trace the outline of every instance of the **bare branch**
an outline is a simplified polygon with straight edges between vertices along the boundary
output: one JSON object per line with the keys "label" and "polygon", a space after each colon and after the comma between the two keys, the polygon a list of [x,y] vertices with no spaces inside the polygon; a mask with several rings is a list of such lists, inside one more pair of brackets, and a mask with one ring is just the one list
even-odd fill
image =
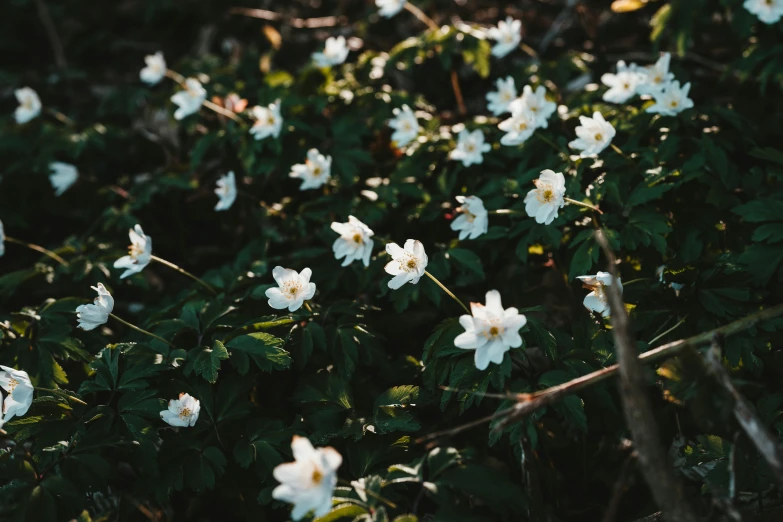
{"label": "bare branch", "polygon": [[697,518],[686,499],[682,482],[675,476],[667,455],[660,440],[658,428],[646,390],[646,385],[642,365],[638,359],[635,343],[631,333],[629,318],[624,306],[617,276],[616,259],[602,231],[598,229],[595,233],[596,240],[603,250],[608,262],[608,269],[612,276],[612,284],[605,287],[607,297],[611,312],[612,334],[615,342],[615,351],[619,366],[620,394],[627,425],[632,434],[640,469],[657,504],[672,522],[697,522]]}
{"label": "bare branch", "polygon": [[720,385],[727,391],[734,403],[733,408],[734,415],[739,424],[772,470],[778,482],[779,486],[783,487],[783,461],[778,443],[755,412],[751,404],[738,391],[734,386],[728,373],[721,363],[722,355],[720,335],[714,334],[711,349],[708,353],[706,359],[707,367]]}

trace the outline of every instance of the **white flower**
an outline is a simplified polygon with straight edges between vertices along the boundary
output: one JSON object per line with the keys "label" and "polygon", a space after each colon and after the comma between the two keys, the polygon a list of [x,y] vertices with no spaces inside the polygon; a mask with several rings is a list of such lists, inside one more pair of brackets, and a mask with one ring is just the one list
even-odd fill
{"label": "white flower", "polygon": [[78,171],[76,167],[70,164],[59,162],[53,162],[48,165],[50,172],[49,178],[52,186],[55,190],[55,195],[60,196],[78,180]]}
{"label": "white flower", "polygon": [[274,279],[280,288],[270,288],[266,290],[265,295],[269,298],[268,303],[272,308],[279,309],[283,309],[287,308],[291,312],[295,311],[300,308],[305,301],[312,298],[316,290],[316,284],[309,281],[312,273],[311,268],[305,268],[299,273],[291,269],[286,269],[280,266],[276,266],[273,270],[272,274]]}
{"label": "white flower", "polygon": [[674,79],[674,74],[669,72],[671,57],[671,53],[663,53],[656,63],[650,66],[643,68],[641,71],[644,76],[643,82],[637,88],[638,94],[654,94],[662,90],[664,86]]}
{"label": "white flower", "polygon": [[198,419],[200,411],[200,401],[185,393],[180,393],[179,398],[170,400],[168,405],[168,409],[160,412],[161,419],[168,424],[175,427],[193,427],[196,423]]}
{"label": "white flower", "polygon": [[330,179],[331,165],[332,160],[331,156],[325,156],[315,149],[310,149],[307,154],[307,158],[304,164],[297,164],[292,167],[292,172],[288,175],[292,178],[299,178],[303,181],[300,186],[300,190],[314,189],[323,185]]}
{"label": "white flower", "polygon": [[152,55],[148,55],[144,58],[146,65],[140,72],[140,77],[141,81],[149,85],[154,85],[160,82],[165,77],[167,66],[164,58],[162,52],[159,51]]}
{"label": "white flower", "polygon": [[392,261],[388,262],[384,268],[387,273],[394,276],[388,283],[388,287],[392,289],[398,289],[406,283],[417,284],[425,272],[428,262],[428,258],[424,250],[422,243],[417,240],[407,239],[403,249],[395,243],[390,243],[386,245],[386,252],[392,257]]}
{"label": "white flower", "polygon": [[496,81],[497,91],[487,93],[486,98],[488,102],[488,109],[496,116],[510,111],[509,105],[517,98],[517,92],[513,78],[509,75],[505,80],[501,78]]}
{"label": "white flower", "polygon": [[646,112],[651,113],[659,113],[665,116],[675,116],[681,112],[694,106],[693,102],[688,96],[690,88],[690,83],[686,83],[684,86],[680,87],[679,81],[673,81],[666,85],[663,90],[654,94],[655,104],[647,108]]}
{"label": "white flower", "polygon": [[24,124],[38,116],[40,113],[42,105],[39,97],[35,91],[27,86],[14,91],[15,96],[20,105],[15,109],[14,118],[18,124]]}
{"label": "white flower", "polygon": [[394,146],[400,148],[405,146],[417,138],[420,129],[415,115],[406,104],[401,108],[396,108],[393,110],[394,118],[389,121],[389,126],[395,130],[391,137]]}
{"label": "white flower", "polygon": [[778,22],[783,16],[783,0],[746,0],[743,4],[746,10],[755,15],[759,18],[759,20],[767,24],[772,24]]}
{"label": "white flower", "polygon": [[207,95],[206,91],[198,80],[194,78],[186,78],[186,89],[174,94],[170,99],[178,107],[174,114],[175,120],[180,120],[199,111]]}
{"label": "white flower", "polygon": [[141,272],[151,261],[152,253],[152,242],[151,237],[145,235],[140,225],[136,224],[134,228],[129,230],[129,237],[131,241],[129,248],[129,254],[118,259],[114,264],[114,268],[123,268],[127,270],[119,277],[123,279],[133,274]]}
{"label": "white flower", "polygon": [[406,0],[375,0],[376,5],[379,9],[379,14],[386,18],[390,18],[394,16],[400,12],[403,8],[406,3]]}
{"label": "white flower", "polygon": [[273,471],[274,478],[281,483],[272,492],[273,498],[290,503],[294,505],[291,516],[294,521],[301,520],[308,512],[313,511],[315,517],[323,517],[332,510],[332,495],[337,482],[337,476],[336,472],[342,463],[342,457],[337,451],[330,447],[315,449],[308,439],[300,436],[294,436],[291,445],[295,462],[279,464]]}
{"label": "white flower", "polygon": [[344,258],[341,266],[347,266],[355,260],[361,260],[365,267],[369,266],[370,259],[374,242],[371,238],[375,233],[362,222],[353,216],[349,216],[348,223],[331,222],[331,229],[341,235],[333,244],[333,250],[336,259]]}
{"label": "white flower", "polygon": [[523,143],[532,136],[537,127],[537,118],[535,113],[522,104],[512,103],[511,106],[512,113],[510,118],[500,123],[497,128],[507,133],[500,140],[501,145],[508,146],[518,145]]}
{"label": "white flower", "polygon": [[557,103],[547,100],[546,95],[546,89],[540,85],[533,91],[531,86],[527,85],[523,89],[523,93],[520,98],[512,102],[510,107],[512,114],[517,110],[523,110],[516,107],[521,106],[534,114],[536,118],[536,126],[542,128],[548,128],[548,118],[557,110]]}
{"label": "white flower", "polygon": [[520,20],[515,20],[509,16],[505,21],[500,21],[497,27],[490,28],[487,33],[489,38],[498,42],[492,47],[491,54],[496,57],[501,58],[505,56],[518,47],[521,41],[521,32],[522,24]]}
{"label": "white flower", "polygon": [[481,130],[477,129],[470,133],[464,129],[458,134],[458,142],[455,148],[449,154],[450,159],[462,162],[465,167],[475,164],[483,164],[483,153],[487,152],[491,150],[491,145],[485,142],[484,136]]}
{"label": "white flower", "polygon": [[[613,281],[611,274],[607,272],[599,272],[595,275],[576,277],[583,282],[584,287],[592,291],[585,298],[583,302],[584,306],[589,310],[600,313],[605,317],[610,317],[610,309],[605,288],[611,285]],[[621,294],[623,290],[621,281],[618,277],[617,283]]]}
{"label": "white flower", "polygon": [[312,54],[312,58],[317,66],[322,68],[342,64],[346,59],[349,53],[345,37],[341,36],[337,37],[331,37],[326,40],[324,51]]}
{"label": "white flower", "polygon": [[475,196],[456,196],[457,201],[462,205],[455,210],[461,214],[451,223],[451,229],[455,231],[459,231],[459,240],[470,239],[474,239],[487,232],[488,228],[488,214],[481,199]]}
{"label": "white flower", "polygon": [[551,170],[547,169],[541,172],[540,178],[534,181],[536,188],[528,192],[524,200],[526,205],[525,210],[530,217],[534,217],[537,223],[549,225],[558,215],[558,209],[563,207],[565,203],[564,197],[565,193],[565,181],[562,173],[556,173]]}
{"label": "white flower", "polygon": [[577,138],[569,143],[569,147],[580,150],[580,157],[584,158],[597,155],[609,146],[616,132],[613,126],[604,119],[601,113],[596,111],[591,118],[584,116],[579,117],[581,125],[575,128]]}
{"label": "white flower", "polygon": [[253,135],[256,140],[260,140],[270,136],[277,138],[281,132],[283,120],[281,115],[280,106],[280,100],[278,100],[266,107],[256,106],[251,109],[252,115],[256,120],[250,130],[251,135]]}
{"label": "white flower", "polygon": [[6,392],[6,396],[3,402],[0,414],[0,428],[5,423],[15,416],[22,416],[26,414],[33,400],[34,388],[26,372],[0,365],[0,386]]}
{"label": "white flower", "polygon": [[229,209],[235,201],[237,196],[237,191],[234,171],[231,171],[218,179],[216,183],[217,186],[214,192],[218,196],[219,200],[215,207],[215,211],[221,211]]}
{"label": "white flower", "polygon": [[107,322],[110,315],[113,310],[114,300],[101,282],[95,287],[90,287],[98,293],[98,297],[94,299],[94,304],[81,305],[76,308],[78,327],[84,330],[91,330]]}
{"label": "white flower", "polygon": [[460,324],[466,331],[456,337],[454,342],[456,347],[464,349],[475,350],[475,365],[478,370],[485,370],[490,362],[501,365],[505,353],[511,348],[516,348],[522,346],[522,339],[518,332],[527,322],[526,317],[518,313],[518,309],[513,307],[503,310],[500,293],[496,290],[492,290],[486,293],[486,306],[479,303],[471,303],[471,315],[462,315],[459,320]]}
{"label": "white flower", "polygon": [[624,61],[617,62],[617,71],[615,74],[607,73],[601,76],[602,83],[610,88],[603,96],[604,101],[615,103],[624,103],[637,93],[638,86],[645,81],[645,75],[640,72],[636,64],[631,64],[627,67]]}
{"label": "white flower", "polygon": [[4,227],[2,221],[0,221],[0,257],[4,256],[5,250],[5,240]]}

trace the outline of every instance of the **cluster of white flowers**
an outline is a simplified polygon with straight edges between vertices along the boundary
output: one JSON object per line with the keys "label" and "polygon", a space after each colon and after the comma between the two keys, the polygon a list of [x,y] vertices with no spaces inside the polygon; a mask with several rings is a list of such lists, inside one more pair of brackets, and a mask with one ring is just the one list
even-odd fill
{"label": "cluster of white flowers", "polygon": [[548,120],[557,108],[557,104],[546,99],[546,89],[539,85],[534,91],[531,86],[527,85],[523,88],[523,95],[508,104],[508,110],[511,114],[511,117],[501,122],[497,128],[506,133],[500,140],[501,145],[512,146],[520,145],[530,138],[537,128],[548,128]]}
{"label": "cluster of white flowers", "polygon": [[655,64],[647,67],[641,67],[634,63],[628,65],[623,61],[617,62],[616,73],[606,73],[601,78],[602,83],[610,88],[603,95],[603,100],[614,103],[625,103],[635,95],[651,95],[656,103],[646,109],[650,113],[658,113],[665,116],[675,116],[685,110],[693,107],[693,102],[688,96],[690,88],[690,82],[681,87],[679,81],[675,80],[673,74],[669,72],[671,57],[670,53],[664,53]]}

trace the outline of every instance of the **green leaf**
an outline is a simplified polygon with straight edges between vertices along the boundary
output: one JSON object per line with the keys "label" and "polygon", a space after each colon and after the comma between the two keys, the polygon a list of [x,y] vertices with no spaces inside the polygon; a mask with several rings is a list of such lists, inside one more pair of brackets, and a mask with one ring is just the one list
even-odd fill
{"label": "green leaf", "polygon": [[247,354],[261,371],[268,372],[290,368],[291,360],[289,353],[282,348],[284,341],[266,332],[257,332],[237,337],[228,342],[227,346],[231,351],[235,350]]}
{"label": "green leaf", "polygon": [[220,361],[230,358],[225,346],[218,340],[214,341],[213,348],[201,347],[193,357],[193,351],[188,353],[188,358],[184,368],[185,375],[189,375],[193,373],[200,375],[209,382],[214,384],[217,380],[220,367]]}
{"label": "green leaf", "polygon": [[485,276],[481,260],[477,254],[469,250],[460,248],[453,248],[448,250],[447,256],[457,262],[459,266],[463,267],[483,279]]}

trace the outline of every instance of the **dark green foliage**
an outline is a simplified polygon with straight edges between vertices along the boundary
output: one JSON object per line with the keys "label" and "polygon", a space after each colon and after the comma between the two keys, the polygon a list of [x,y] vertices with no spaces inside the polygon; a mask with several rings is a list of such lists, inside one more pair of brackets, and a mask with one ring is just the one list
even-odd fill
{"label": "dark green foliage", "polygon": [[[574,278],[607,268],[593,231],[599,223],[616,254],[639,351],[706,331],[780,302],[783,289],[783,23],[763,25],[736,0],[679,0],[646,2],[631,13],[611,13],[608,2],[528,2],[425,0],[413,2],[448,28],[434,33],[405,10],[390,20],[378,18],[374,2],[255,2],[284,16],[272,22],[230,13],[222,2],[13,0],[4,6],[2,120],[0,132],[0,217],[8,236],[41,245],[67,260],[68,266],[9,241],[0,263],[0,364],[27,371],[37,389],[30,411],[4,425],[0,443],[0,519],[9,521],[288,520],[290,507],[272,499],[274,466],[292,460],[290,438],[303,434],[317,446],[332,446],[344,457],[332,512],[318,522],[601,521],[627,457],[627,433],[614,381],[607,380],[511,423],[502,416],[459,433],[451,429],[513,407],[516,395],[553,387],[616,362],[610,323],[581,306],[587,292]],[[695,506],[767,495],[775,479],[735,424],[725,400],[696,362],[686,355],[648,368],[649,387],[663,440]],[[454,347],[463,310],[428,278],[393,291],[387,287],[385,243],[411,238],[425,244],[430,272],[467,304],[494,289],[529,319],[520,332],[524,344],[484,371],[476,370],[473,352]],[[783,438],[783,320],[776,319],[725,340],[723,363],[775,436]],[[253,140],[246,127],[208,110],[175,123],[169,98],[179,88],[169,79],[149,88],[138,81],[144,57],[160,48],[173,71],[202,77],[210,98],[237,93],[252,106],[282,100],[283,129],[279,139]],[[672,51],[672,70],[682,83],[691,82],[695,108],[669,118],[644,112],[652,101],[636,97],[624,105],[603,102],[599,78],[620,59],[650,64],[660,51]],[[485,95],[506,75],[522,85],[543,85],[561,110],[520,147],[499,146],[498,118],[487,116]],[[565,173],[567,196],[599,206],[603,214],[568,204],[550,226],[527,217],[522,200],[543,168]],[[154,253],[203,278],[217,296],[160,263],[123,280],[111,264],[126,252],[128,229],[139,222],[153,239]],[[265,298],[276,265],[311,270],[318,290],[309,310],[273,310]],[[344,267],[332,255],[331,221],[345,222],[353,214],[375,231],[373,260]],[[617,130],[614,145],[596,160],[573,157],[568,149],[579,117],[600,111]],[[171,344],[113,322],[88,332],[76,329],[75,307],[92,299],[97,282],[111,289],[117,315]],[[488,234],[460,242],[450,227],[459,195],[478,195],[490,211]],[[534,57],[520,49],[499,60],[480,31],[508,14],[523,20],[525,46],[542,52]],[[312,147],[332,156],[332,181],[326,188],[302,192],[288,174]],[[468,167],[448,159],[459,123],[482,132],[493,147],[481,164]],[[392,109],[405,104],[430,116],[419,118],[422,139],[403,152],[390,144]],[[309,56],[337,33],[357,38],[347,64],[327,70],[314,69]],[[634,520],[658,511],[639,475],[621,499],[617,520]],[[182,392],[201,400],[197,425],[173,430],[159,415]],[[36,88],[46,111],[26,125],[14,123],[11,87]],[[214,180],[233,169],[241,191],[231,210],[215,213]],[[46,166],[56,160],[75,164],[80,181],[55,198]],[[42,18],[41,5],[49,12],[67,61],[58,65]],[[337,27],[300,28],[301,19],[341,15]],[[562,12],[566,22],[548,34]],[[64,125],[48,109],[73,121]]]}

